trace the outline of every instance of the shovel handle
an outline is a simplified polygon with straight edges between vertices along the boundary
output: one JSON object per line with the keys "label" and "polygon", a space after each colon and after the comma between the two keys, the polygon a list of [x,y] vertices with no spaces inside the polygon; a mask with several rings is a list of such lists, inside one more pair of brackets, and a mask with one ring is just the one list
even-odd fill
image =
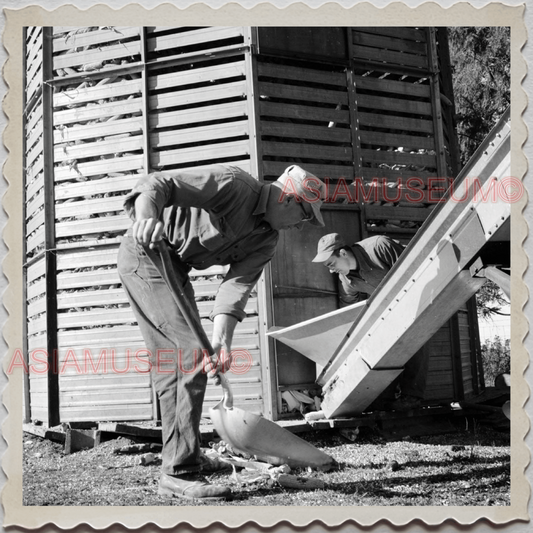
{"label": "shovel handle", "polygon": [[[145,246],[145,250],[148,256],[152,261],[167,285],[180,311],[199,344],[203,349],[207,350],[210,356],[215,355],[214,350],[202,326],[198,316],[185,294],[173,268],[172,262],[167,244],[163,240],[155,242],[152,246],[159,252],[159,258],[152,248]],[[223,389],[224,397],[224,408],[231,409],[233,405],[233,395],[227,377],[222,373],[218,373],[217,377]]]}

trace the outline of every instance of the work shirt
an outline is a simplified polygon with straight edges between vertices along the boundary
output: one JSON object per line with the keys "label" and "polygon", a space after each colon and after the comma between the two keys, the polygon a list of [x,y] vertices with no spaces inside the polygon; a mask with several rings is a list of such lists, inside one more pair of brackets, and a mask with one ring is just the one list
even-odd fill
{"label": "work shirt", "polygon": [[219,314],[230,314],[241,320],[246,316],[244,309],[250,293],[257,282],[264,267],[274,255],[279,235],[264,219],[271,185],[263,184],[238,167],[223,165],[213,165],[181,171],[157,172],[142,177],[125,199],[124,207],[131,218],[135,220],[135,200],[140,193],[148,197],[156,208],[159,217],[164,223],[164,234],[173,249],[187,267],[202,270],[215,265],[231,265],[217,292],[212,317]]}
{"label": "work shirt", "polygon": [[385,236],[374,236],[360,241],[349,247],[355,256],[357,266],[355,270],[351,270],[347,275],[339,274],[339,297],[342,307],[362,300],[374,292],[404,250],[404,246],[398,242]]}

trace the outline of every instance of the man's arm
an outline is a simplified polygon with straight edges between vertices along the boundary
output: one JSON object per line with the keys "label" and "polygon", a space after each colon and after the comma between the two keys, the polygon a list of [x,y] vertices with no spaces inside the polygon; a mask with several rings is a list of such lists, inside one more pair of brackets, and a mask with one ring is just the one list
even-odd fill
{"label": "man's arm", "polygon": [[345,307],[361,301],[366,299],[366,294],[361,292],[356,288],[352,286],[352,285],[347,277],[341,274],[338,280],[338,293],[340,308]]}
{"label": "man's arm", "polygon": [[215,354],[213,358],[214,367],[212,371],[215,374],[219,372],[224,373],[231,367],[231,357],[232,341],[235,328],[238,322],[237,318],[231,315],[222,314],[214,316],[213,325],[212,344]]}

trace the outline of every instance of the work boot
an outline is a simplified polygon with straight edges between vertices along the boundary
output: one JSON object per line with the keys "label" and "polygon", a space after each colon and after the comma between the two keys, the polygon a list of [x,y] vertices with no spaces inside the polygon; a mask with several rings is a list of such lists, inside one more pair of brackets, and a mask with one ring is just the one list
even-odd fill
{"label": "work boot", "polygon": [[158,494],[162,496],[177,497],[192,500],[198,499],[210,501],[221,500],[225,500],[229,498],[231,494],[231,490],[226,486],[210,483],[196,473],[191,473],[175,476],[165,474],[161,474],[159,485]]}

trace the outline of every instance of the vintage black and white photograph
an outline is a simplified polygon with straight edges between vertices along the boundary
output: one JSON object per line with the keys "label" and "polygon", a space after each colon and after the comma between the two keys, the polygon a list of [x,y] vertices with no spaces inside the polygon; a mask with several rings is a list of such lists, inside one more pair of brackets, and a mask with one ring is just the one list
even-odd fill
{"label": "vintage black and white photograph", "polygon": [[149,507],[226,508],[305,507],[406,507],[447,508],[483,508],[487,516],[512,506],[512,385],[511,298],[512,214],[526,192],[511,163],[511,27],[507,25],[204,25],[155,25],[25,25],[21,28],[22,118],[22,338],[5,365],[7,376],[21,380],[21,507]]}

